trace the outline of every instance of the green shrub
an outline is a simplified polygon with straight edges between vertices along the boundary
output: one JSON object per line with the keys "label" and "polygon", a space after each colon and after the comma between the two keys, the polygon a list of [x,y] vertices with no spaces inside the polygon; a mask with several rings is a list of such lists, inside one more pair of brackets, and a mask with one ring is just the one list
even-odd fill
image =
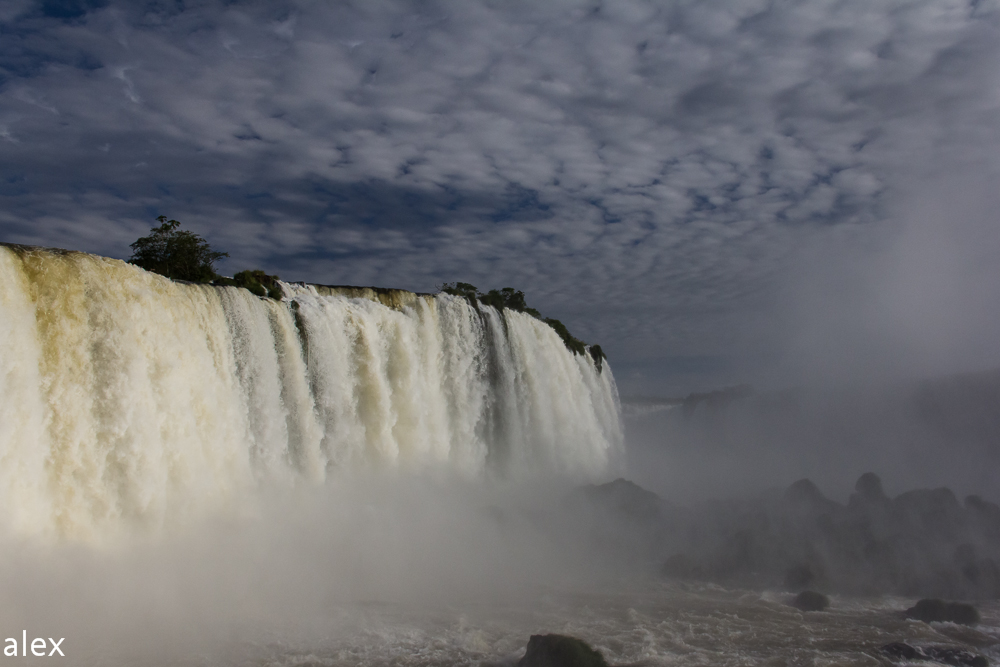
{"label": "green shrub", "polygon": [[260,297],[268,297],[278,300],[282,299],[283,293],[278,283],[279,277],[275,275],[269,275],[261,270],[245,270],[235,274],[232,278],[221,278],[216,280],[214,284],[241,287],[247,289],[252,293]]}
{"label": "green shrub", "polygon": [[561,321],[551,318],[545,318],[543,321],[553,328],[563,341],[565,345],[568,349],[576,354],[582,355],[586,353],[586,347],[585,343],[573,337],[565,326]]}
{"label": "green shrub", "polygon": [[475,303],[477,299],[478,290],[475,286],[467,283],[459,282],[445,283],[440,286],[441,291],[454,296],[463,297]]}
{"label": "green shrub", "polygon": [[598,372],[602,371],[603,361],[607,358],[600,345],[593,345],[588,348],[588,351],[596,365]]}
{"label": "green shrub", "polygon": [[228,253],[213,251],[208,243],[200,236],[192,232],[178,230],[180,223],[176,220],[168,220],[162,215],[156,219],[162,224],[151,229],[150,236],[142,237],[129,246],[134,250],[129,262],[146,270],[154,272],[172,279],[201,283],[208,283],[218,278],[214,268],[214,262],[224,257],[228,257]]}
{"label": "green shrub", "polygon": [[500,290],[492,289],[485,295],[479,295],[480,301],[499,310],[508,309],[526,313],[540,319],[540,313],[535,309],[531,308],[526,305],[525,297],[523,292],[509,287],[505,287]]}
{"label": "green shrub", "polygon": [[550,318],[543,318],[538,310],[527,306],[524,292],[510,287],[505,287],[499,290],[493,289],[485,294],[481,293],[475,286],[468,283],[455,282],[442,284],[439,290],[452,295],[466,298],[477,311],[480,303],[500,310],[509,309],[528,314],[543,321],[555,330],[569,350],[576,354],[583,355],[589,353],[600,373],[602,370],[603,362],[606,357],[599,345],[590,346],[571,335],[567,328],[558,320]]}

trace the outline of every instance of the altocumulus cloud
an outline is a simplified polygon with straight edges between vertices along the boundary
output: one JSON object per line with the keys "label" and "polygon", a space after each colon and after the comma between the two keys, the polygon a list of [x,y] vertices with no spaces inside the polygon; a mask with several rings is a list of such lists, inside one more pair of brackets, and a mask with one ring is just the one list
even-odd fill
{"label": "altocumulus cloud", "polygon": [[[785,378],[904,348],[949,368],[1000,363],[985,336],[997,334],[996,319],[969,316],[996,305],[995,291],[967,287],[996,284],[997,271],[971,261],[998,244],[990,206],[969,204],[991,194],[998,144],[998,0],[860,0],[494,1],[226,2],[47,0],[5,3],[0,13],[0,229],[4,240],[76,248],[120,257],[160,212],[181,220],[232,255],[224,270],[258,266],[290,278],[335,283],[391,285],[427,291],[450,279],[523,288],[537,307],[565,320],[579,336],[606,345],[625,390],[657,391],[763,376],[763,369],[783,369]],[[908,290],[911,274],[942,288],[922,291],[946,305],[948,329],[918,313],[936,310]],[[911,367],[910,356],[897,354],[892,369]],[[825,364],[802,362],[833,348]],[[959,340],[970,353],[945,354]]]}

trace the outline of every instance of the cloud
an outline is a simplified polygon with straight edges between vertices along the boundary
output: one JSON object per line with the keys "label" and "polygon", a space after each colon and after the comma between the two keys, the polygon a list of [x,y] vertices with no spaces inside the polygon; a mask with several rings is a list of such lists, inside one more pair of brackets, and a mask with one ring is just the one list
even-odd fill
{"label": "cloud", "polygon": [[[329,283],[372,283],[430,290],[443,281],[467,280],[484,287],[516,285],[543,311],[564,319],[581,337],[603,343],[624,381],[657,389],[641,369],[715,368],[714,375],[684,376],[684,382],[715,382],[771,364],[809,326],[783,302],[808,253],[831,234],[891,245],[906,226],[896,222],[902,195],[934,185],[944,155],[955,168],[980,172],[996,166],[996,1],[741,2],[736,1],[493,3],[441,1],[422,3],[202,2],[184,7],[157,3],[72,4],[71,12],[22,9],[0,15],[7,27],[0,53],[0,124],[6,152],[0,157],[1,229],[6,240],[76,247],[119,257],[160,212],[183,221],[233,256],[225,267],[261,266],[287,277]],[[844,316],[861,315],[859,302],[847,303]]]}

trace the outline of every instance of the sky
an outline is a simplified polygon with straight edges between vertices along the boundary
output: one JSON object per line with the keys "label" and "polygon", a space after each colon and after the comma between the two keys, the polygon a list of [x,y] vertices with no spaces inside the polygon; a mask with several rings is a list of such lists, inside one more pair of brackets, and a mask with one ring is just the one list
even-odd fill
{"label": "sky", "polygon": [[288,280],[434,291],[445,281],[521,289],[543,314],[561,319],[576,336],[605,349],[623,395],[672,395],[746,382],[762,387],[973,371],[1000,366],[1000,180],[1000,0],[486,0],[228,1],[3,0],[0,8],[0,241],[78,249],[126,260],[130,244],[166,214],[231,256],[216,267],[224,274],[257,267]]}

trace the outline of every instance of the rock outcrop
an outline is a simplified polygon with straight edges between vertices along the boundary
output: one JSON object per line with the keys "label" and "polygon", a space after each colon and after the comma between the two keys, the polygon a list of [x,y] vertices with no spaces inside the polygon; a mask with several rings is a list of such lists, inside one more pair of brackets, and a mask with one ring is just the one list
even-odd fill
{"label": "rock outcrop", "polygon": [[906,618],[930,622],[951,622],[966,625],[975,625],[981,620],[977,609],[969,604],[957,602],[948,602],[938,599],[921,599],[915,605],[904,612]]}
{"label": "rock outcrop", "polygon": [[814,591],[803,591],[794,598],[791,605],[802,611],[822,611],[828,608],[830,604],[829,598],[821,593]]}
{"label": "rock outcrop", "polygon": [[889,499],[878,476],[869,472],[860,477],[846,506],[827,498],[810,479],[799,480],[782,492],[738,501],[704,503],[676,516],[673,534],[679,536],[668,545],[671,555],[661,567],[663,574],[676,579],[696,578],[727,585],[782,589],[796,593],[811,589],[862,595],[892,593],[916,598],[995,599],[1000,595],[1000,507],[973,495],[962,505],[948,488],[912,490]]}
{"label": "rock outcrop", "polygon": [[555,634],[532,635],[529,640],[525,656],[517,663],[519,667],[607,667],[607,663],[600,652],[595,650],[583,641],[573,637]]}

